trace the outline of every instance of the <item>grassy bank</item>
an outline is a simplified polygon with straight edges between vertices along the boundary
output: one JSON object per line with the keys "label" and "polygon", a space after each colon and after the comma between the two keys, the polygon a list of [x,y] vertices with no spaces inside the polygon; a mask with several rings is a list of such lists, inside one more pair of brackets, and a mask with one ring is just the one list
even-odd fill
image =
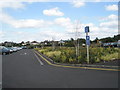
{"label": "grassy bank", "polygon": [[[82,63],[80,64],[85,63],[87,62],[86,53],[86,49],[85,47],[81,47],[79,51],[79,56],[76,57],[76,55],[75,48],[73,47],[68,47],[56,48],[53,52],[52,47],[46,47],[42,49],[40,48],[36,48],[34,49],[42,53],[43,54],[44,54],[56,62],[63,63]],[[89,48],[90,54],[90,63],[98,63],[104,61],[108,61],[116,59],[120,59],[118,56],[119,49],[117,48],[109,48],[97,47],[93,48],[91,47]]]}

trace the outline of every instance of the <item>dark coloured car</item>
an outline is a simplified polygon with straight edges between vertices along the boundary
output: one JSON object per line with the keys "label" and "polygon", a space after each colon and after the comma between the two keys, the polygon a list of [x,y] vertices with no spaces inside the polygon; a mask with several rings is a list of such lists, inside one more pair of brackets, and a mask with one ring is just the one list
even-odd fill
{"label": "dark coloured car", "polygon": [[10,53],[9,49],[5,48],[7,47],[1,46],[0,47],[0,54],[3,54],[1,55],[5,54],[9,54]]}

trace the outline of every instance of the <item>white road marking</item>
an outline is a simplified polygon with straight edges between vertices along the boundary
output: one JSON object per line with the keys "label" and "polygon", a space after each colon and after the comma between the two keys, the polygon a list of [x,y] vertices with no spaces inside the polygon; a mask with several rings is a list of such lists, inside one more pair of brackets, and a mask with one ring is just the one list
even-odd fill
{"label": "white road marking", "polygon": [[19,55],[29,55],[26,53],[22,53]]}
{"label": "white road marking", "polygon": [[35,53],[34,54],[35,56],[38,60],[41,65],[45,65],[43,63]]}

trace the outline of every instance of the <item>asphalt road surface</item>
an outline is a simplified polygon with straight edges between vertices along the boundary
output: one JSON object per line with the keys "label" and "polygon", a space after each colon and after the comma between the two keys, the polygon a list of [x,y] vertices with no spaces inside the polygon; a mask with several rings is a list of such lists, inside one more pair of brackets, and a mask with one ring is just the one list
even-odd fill
{"label": "asphalt road surface", "polygon": [[3,55],[2,68],[3,72],[2,83],[2,87],[5,88],[118,88],[118,73],[117,71],[113,71],[95,70],[91,70],[79,68],[75,68],[59,67],[49,65],[40,57],[36,54],[34,52],[32,49],[25,49],[9,55]]}

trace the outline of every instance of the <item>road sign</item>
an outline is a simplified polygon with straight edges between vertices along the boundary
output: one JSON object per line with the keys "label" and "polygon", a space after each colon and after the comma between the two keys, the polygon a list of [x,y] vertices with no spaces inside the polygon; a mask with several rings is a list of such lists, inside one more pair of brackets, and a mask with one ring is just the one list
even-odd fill
{"label": "road sign", "polygon": [[86,45],[90,45],[90,36],[86,36]]}
{"label": "road sign", "polygon": [[85,29],[85,33],[88,33],[89,31],[89,26],[86,26]]}
{"label": "road sign", "polygon": [[87,62],[89,65],[89,49],[90,41],[90,37],[88,35],[89,30],[89,26],[86,26],[85,29],[86,36],[86,40],[87,52]]}

